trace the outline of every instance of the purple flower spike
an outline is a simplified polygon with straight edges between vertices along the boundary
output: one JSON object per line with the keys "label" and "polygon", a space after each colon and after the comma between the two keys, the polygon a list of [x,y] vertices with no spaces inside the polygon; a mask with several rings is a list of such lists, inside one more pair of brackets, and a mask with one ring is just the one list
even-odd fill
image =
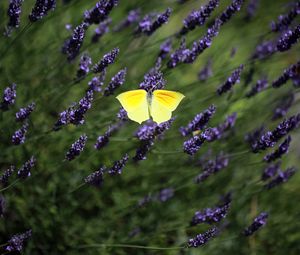
{"label": "purple flower spike", "polygon": [[200,70],[198,74],[198,79],[201,81],[205,81],[210,77],[213,75],[212,68],[212,63],[211,59],[209,59],[206,64],[203,68],[203,69]]}
{"label": "purple flower spike", "polygon": [[95,30],[94,29],[95,33],[92,38],[92,42],[95,43],[97,43],[101,37],[105,34],[109,32],[109,26],[112,20],[109,18],[105,20],[104,21],[99,23],[98,27]]}
{"label": "purple flower spike", "polygon": [[155,68],[151,68],[149,72],[144,75],[144,81],[139,84],[139,88],[142,89],[146,90],[148,92],[152,92],[157,89],[163,89],[166,83],[166,81],[164,80],[162,72],[159,71],[158,68],[154,67]]}
{"label": "purple flower spike", "polygon": [[26,134],[28,130],[28,126],[29,126],[28,122],[24,122],[21,128],[15,131],[15,132],[12,137],[12,143],[15,145],[19,145],[24,143],[26,138]]}
{"label": "purple flower spike", "polygon": [[265,78],[261,78],[263,79],[258,80],[255,85],[251,88],[250,92],[248,92],[246,96],[249,97],[249,98],[254,96],[262,91],[268,87],[268,80]]}
{"label": "purple flower spike", "polygon": [[183,151],[188,154],[190,155],[194,155],[200,148],[205,141],[205,138],[201,136],[195,136],[184,142],[183,147]]}
{"label": "purple flower spike", "polygon": [[29,160],[25,162],[21,168],[19,169],[17,175],[18,173],[18,178],[23,179],[25,179],[31,176],[31,172],[30,172],[33,167],[35,166],[36,162],[36,160],[34,156],[32,156]]}
{"label": "purple flower spike", "polygon": [[110,65],[114,63],[117,56],[118,56],[119,52],[119,48],[115,48],[103,56],[101,60],[92,68],[94,73],[99,73],[103,71]]}
{"label": "purple flower spike", "polygon": [[103,176],[106,169],[103,167],[89,175],[84,179],[85,183],[86,183],[93,186],[97,187],[101,187],[103,183]]}
{"label": "purple flower spike", "polygon": [[236,69],[234,70],[230,76],[231,77],[228,77],[226,82],[217,89],[217,93],[218,95],[222,95],[222,94],[227,92],[231,90],[231,89],[235,84],[240,82],[241,73],[243,70],[244,66],[242,65],[241,65]]}
{"label": "purple flower spike", "polygon": [[81,79],[83,78],[89,73],[90,69],[91,68],[89,68],[92,63],[92,60],[90,56],[86,53],[84,53],[81,57],[80,59],[79,68],[77,71],[77,79]]}
{"label": "purple flower spike", "polygon": [[269,56],[270,56],[277,51],[277,49],[276,42],[272,41],[263,41],[263,42],[257,45],[254,53],[253,54],[252,58],[255,59],[263,59]]}
{"label": "purple flower spike", "polygon": [[205,244],[210,240],[216,236],[219,232],[219,230],[215,227],[212,228],[202,234],[199,234],[195,237],[188,240],[188,247],[192,247],[196,248]]}
{"label": "purple flower spike", "polygon": [[16,84],[14,83],[10,86],[5,88],[3,95],[3,99],[0,105],[0,109],[4,110],[8,110],[8,107],[14,104],[17,95],[16,90]]}
{"label": "purple flower spike", "polygon": [[271,164],[266,167],[263,172],[261,180],[265,181],[270,178],[273,178],[280,170],[281,172],[280,168],[281,162],[277,162],[276,164]]}
{"label": "purple flower spike", "polygon": [[258,142],[258,141],[265,131],[265,130],[264,126],[260,126],[262,127],[257,128],[250,132],[245,135],[245,141],[246,141],[251,145],[252,145]]}
{"label": "purple flower spike", "polygon": [[98,137],[95,145],[94,146],[95,149],[99,150],[104,147],[109,143],[109,134],[106,133],[105,135],[101,136]]}
{"label": "purple flower spike", "polygon": [[222,25],[228,21],[229,20],[230,20],[233,15],[240,10],[244,1],[245,0],[233,0],[231,4],[232,5],[229,5],[225,11],[221,14],[220,19],[222,21]]}
{"label": "purple flower spike", "polygon": [[279,145],[278,149],[271,153],[266,155],[264,158],[264,161],[269,162],[271,162],[277,160],[277,159],[282,157],[284,154],[288,153],[289,146],[291,141],[291,137],[289,135],[284,141],[284,142]]}
{"label": "purple flower spike", "polygon": [[279,119],[285,116],[292,105],[294,101],[294,95],[292,94],[289,96],[280,103],[281,104],[277,106],[274,112],[272,119],[273,120]]}
{"label": "purple flower spike", "polygon": [[137,161],[146,160],[146,155],[150,150],[153,145],[154,145],[154,141],[152,140],[145,140],[147,141],[142,141],[141,145],[140,146],[136,151],[136,153],[134,157],[133,156],[133,160],[137,162]]}
{"label": "purple flower spike", "polygon": [[165,12],[162,13],[157,15],[154,21],[153,22],[154,16],[153,14],[149,14],[144,17],[139,23],[138,27],[136,30],[136,34],[144,33],[145,34],[149,36],[151,35],[160,27],[165,23],[167,23],[169,18],[171,14],[171,9],[169,8],[167,8]]}
{"label": "purple flower spike", "polygon": [[85,135],[81,135],[79,139],[73,143],[71,147],[67,153],[66,154],[65,158],[69,161],[73,160],[74,159],[78,156],[79,156],[82,151],[83,151],[86,144],[87,139],[88,137],[84,134]]}
{"label": "purple flower spike", "polygon": [[170,39],[168,39],[160,45],[160,51],[158,57],[162,59],[161,60],[166,58],[172,49],[172,40]]}
{"label": "purple flower spike", "polygon": [[161,202],[165,202],[172,198],[174,195],[174,189],[172,188],[167,188],[160,190],[158,197],[159,201]]}
{"label": "purple flower spike", "polygon": [[292,46],[293,44],[297,43],[297,42],[300,38],[300,25],[299,25],[293,30],[289,30],[285,33],[284,34],[279,40],[277,44],[277,49],[282,52],[285,51],[289,50]]}
{"label": "purple flower spike", "polygon": [[247,10],[247,14],[246,18],[249,19],[253,18],[256,14],[257,8],[258,10],[259,0],[250,0],[247,6],[246,12]]}
{"label": "purple flower spike", "polygon": [[56,7],[56,0],[36,0],[35,6],[33,8],[29,16],[29,20],[32,22],[35,22],[41,19],[45,16],[46,16],[48,12],[55,9]]}
{"label": "purple flower spike", "polygon": [[137,23],[140,18],[140,10],[138,9],[133,10],[129,11],[128,16],[122,21],[117,25],[115,26],[113,30],[116,32],[120,31],[125,28],[130,26],[132,24]]}
{"label": "purple flower spike", "polygon": [[279,174],[275,177],[268,183],[265,186],[265,188],[270,189],[275,187],[281,184],[286,182],[296,173],[296,169],[293,167],[289,167],[291,168],[286,169],[286,171],[279,171]]}
{"label": "purple flower spike", "polygon": [[16,114],[16,121],[23,121],[28,118],[35,108],[35,104],[34,102],[28,105],[28,106],[24,108],[20,108],[20,109]]}
{"label": "purple flower spike", "polygon": [[208,5],[202,6],[199,10],[195,11],[192,11],[183,21],[184,27],[181,29],[180,34],[183,35],[189,32],[190,31],[194,30],[197,26],[201,26],[205,24],[206,20],[210,17],[211,13],[218,7],[220,1],[218,0],[211,0],[206,4]]}
{"label": "purple flower spike", "polygon": [[215,113],[216,109],[217,108],[213,105],[212,104],[209,108],[200,113],[196,115],[192,121],[185,127],[181,127],[180,130],[181,134],[184,136],[186,136],[190,134],[195,131],[199,131],[203,129],[207,125],[209,121]]}
{"label": "purple flower spike", "polygon": [[17,234],[11,237],[11,239],[7,242],[8,244],[5,248],[6,251],[11,252],[21,252],[23,249],[24,244],[26,240],[30,238],[32,234],[32,231],[30,230],[27,231],[21,234]]}
{"label": "purple flower spike", "polygon": [[126,68],[125,68],[121,70],[114,76],[113,76],[110,82],[106,88],[105,87],[104,94],[105,96],[109,96],[114,94],[115,90],[119,88],[125,82],[125,78],[127,70]]}
{"label": "purple flower spike", "polygon": [[274,80],[272,84],[273,88],[278,88],[285,84],[289,79],[293,79],[299,72],[300,66],[300,61],[290,66],[286,69],[284,71],[282,75],[275,80]]}
{"label": "purple flower spike", "polygon": [[7,12],[7,14],[9,17],[9,22],[8,20],[6,35],[10,35],[12,29],[14,28],[18,28],[20,24],[21,9],[23,1],[24,0],[10,0],[9,5]]}
{"label": "purple flower spike", "polygon": [[288,27],[293,21],[300,13],[300,2],[298,1],[297,1],[291,10],[285,15],[280,15],[278,18],[277,22],[272,21],[274,22],[271,23],[271,28],[273,32],[283,31],[287,29]]}
{"label": "purple flower spike", "polygon": [[102,88],[102,87],[104,84],[105,79],[106,75],[106,69],[100,73],[99,76],[97,76],[93,77],[91,81],[88,83],[89,89],[87,90],[91,90],[97,92],[101,92]]}
{"label": "purple flower spike", "polygon": [[98,24],[106,19],[113,8],[115,6],[118,4],[118,0],[100,0],[100,1],[96,3],[95,7],[92,8],[92,9],[85,11],[84,16],[84,22],[85,22],[91,25],[92,24]]}
{"label": "purple flower spike", "polygon": [[244,233],[245,236],[249,236],[251,235],[262,227],[267,223],[268,214],[264,212],[262,212],[256,217],[251,225],[245,229],[243,233]]}
{"label": "purple flower spike", "polygon": [[0,177],[0,181],[2,185],[2,186],[6,187],[8,184],[9,177],[12,175],[15,170],[15,167],[16,166],[12,165],[10,167],[6,169],[2,175]]}
{"label": "purple flower spike", "polygon": [[117,118],[121,121],[126,121],[128,120],[128,116],[126,111],[122,106],[117,114]]}
{"label": "purple flower spike", "polygon": [[123,158],[119,160],[114,162],[113,166],[108,170],[108,173],[111,175],[119,175],[121,174],[123,169],[125,166],[125,165],[129,159],[128,153],[127,155],[126,153],[124,157],[123,155]]}
{"label": "purple flower spike", "polygon": [[67,59],[70,61],[74,60],[76,58],[80,51],[80,49],[83,43],[87,27],[87,25],[86,23],[82,23],[75,28],[71,37],[65,41],[63,46],[62,48],[62,52],[67,55]]}

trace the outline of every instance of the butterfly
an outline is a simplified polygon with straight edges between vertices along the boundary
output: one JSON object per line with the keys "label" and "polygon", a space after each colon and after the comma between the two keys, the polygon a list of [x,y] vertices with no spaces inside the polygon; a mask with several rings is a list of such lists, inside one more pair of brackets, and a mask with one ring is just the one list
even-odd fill
{"label": "butterfly", "polygon": [[140,124],[144,121],[149,119],[151,115],[153,120],[158,124],[167,121],[171,118],[172,113],[178,106],[181,101],[185,96],[179,92],[164,90],[155,90],[152,92],[148,92],[142,89],[138,89],[122,93],[116,97],[127,112],[128,118]]}

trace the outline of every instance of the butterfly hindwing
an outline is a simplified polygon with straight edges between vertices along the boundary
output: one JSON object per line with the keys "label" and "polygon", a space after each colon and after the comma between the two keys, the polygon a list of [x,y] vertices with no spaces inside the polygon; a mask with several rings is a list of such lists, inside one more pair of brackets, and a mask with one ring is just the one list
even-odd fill
{"label": "butterfly hindwing", "polygon": [[156,90],[153,92],[150,109],[150,113],[154,121],[159,124],[163,122],[167,121],[171,118],[172,114],[172,110],[173,112],[178,106],[181,101],[184,97],[184,95],[180,93],[172,91],[164,90]]}

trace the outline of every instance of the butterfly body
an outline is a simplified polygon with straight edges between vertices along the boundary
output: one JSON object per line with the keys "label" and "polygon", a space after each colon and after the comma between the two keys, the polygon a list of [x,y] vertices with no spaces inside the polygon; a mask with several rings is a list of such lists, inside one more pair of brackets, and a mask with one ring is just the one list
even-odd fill
{"label": "butterfly body", "polygon": [[137,122],[141,124],[143,121],[148,120],[151,116],[155,122],[159,124],[166,121],[170,119],[172,115],[172,113],[177,107],[181,101],[185,97],[181,93],[167,90],[155,90],[152,92],[148,92],[142,89],[138,89],[122,93],[116,97],[127,112],[129,119]]}

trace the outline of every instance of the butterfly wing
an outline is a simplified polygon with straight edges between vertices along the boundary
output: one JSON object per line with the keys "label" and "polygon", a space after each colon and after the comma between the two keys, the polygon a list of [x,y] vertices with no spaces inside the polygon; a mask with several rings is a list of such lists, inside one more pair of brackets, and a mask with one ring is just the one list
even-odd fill
{"label": "butterfly wing", "polygon": [[132,120],[137,122],[140,124],[144,121],[149,119],[150,118],[149,114],[149,110],[147,98],[147,92],[144,90],[140,89],[138,90],[134,90],[122,93],[116,97],[127,112],[128,117]]}
{"label": "butterfly wing", "polygon": [[171,118],[172,114],[172,110],[173,112],[178,106],[181,101],[184,97],[184,95],[178,92],[171,91],[165,90],[156,90],[153,92],[152,99],[150,109],[150,113],[154,121],[159,124],[163,122],[167,121]]}

